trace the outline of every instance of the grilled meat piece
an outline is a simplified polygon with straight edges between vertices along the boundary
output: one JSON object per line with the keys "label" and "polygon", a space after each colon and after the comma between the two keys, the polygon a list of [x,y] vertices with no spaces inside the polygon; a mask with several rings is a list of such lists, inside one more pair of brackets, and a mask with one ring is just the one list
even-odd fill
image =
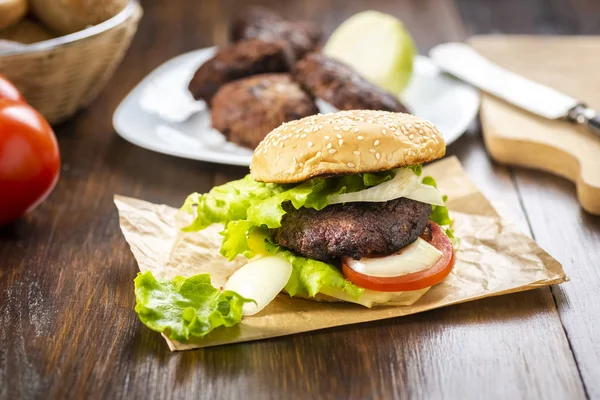
{"label": "grilled meat piece", "polygon": [[223,86],[214,96],[211,110],[211,114],[213,127],[225,135],[229,141],[254,149],[268,133],[283,123],[318,113],[318,110],[311,97],[301,89],[301,87],[292,80],[289,74],[262,74],[231,82]]}
{"label": "grilled meat piece", "polygon": [[295,80],[302,85],[304,89],[313,95],[329,103],[340,110],[351,110],[366,109],[408,113],[407,109],[394,94],[389,93],[366,80],[353,69],[347,65],[319,53],[311,53],[298,62],[293,73]]}
{"label": "grilled meat piece", "polygon": [[226,83],[249,76],[266,73],[278,73],[289,72],[293,64],[293,57],[287,43],[283,41],[265,41],[254,39],[239,42],[218,50],[214,57],[207,61],[199,67],[189,84],[189,90],[196,99],[203,99],[210,105],[213,97],[220,87]]}
{"label": "grilled meat piece", "polygon": [[281,227],[274,230],[273,237],[276,243],[308,258],[326,261],[336,260],[346,256],[358,259],[365,257],[380,255],[384,256],[392,254],[416,240],[425,230],[431,210],[431,205],[405,198],[401,198],[385,202],[335,204],[318,211],[308,208],[294,209],[290,202],[283,207],[287,212],[283,218]]}

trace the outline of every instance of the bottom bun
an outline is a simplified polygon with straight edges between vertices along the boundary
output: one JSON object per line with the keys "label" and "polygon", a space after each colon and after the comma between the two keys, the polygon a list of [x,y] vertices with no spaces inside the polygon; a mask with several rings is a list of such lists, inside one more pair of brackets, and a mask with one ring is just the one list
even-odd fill
{"label": "bottom bun", "polygon": [[318,302],[348,302],[344,300],[343,300],[330,296],[320,293],[317,293],[314,297],[301,295],[296,295],[292,297],[315,301]]}
{"label": "bottom bun", "polygon": [[301,295],[295,295],[293,297],[320,302],[345,302],[358,304],[370,308],[374,306],[407,306],[416,303],[430,288],[430,287],[414,291],[400,292],[378,292],[366,289],[362,295],[357,300],[340,290],[328,288],[323,289],[323,293],[317,293],[314,297]]}

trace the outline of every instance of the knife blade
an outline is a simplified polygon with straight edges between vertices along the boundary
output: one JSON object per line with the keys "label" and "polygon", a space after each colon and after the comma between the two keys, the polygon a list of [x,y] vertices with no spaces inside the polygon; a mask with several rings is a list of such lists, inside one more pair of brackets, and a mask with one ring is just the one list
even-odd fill
{"label": "knife blade", "polygon": [[586,125],[590,131],[600,135],[600,115],[594,110],[588,107],[582,102],[561,92],[525,78],[499,66],[482,56],[469,46],[462,43],[447,43],[434,47],[430,52],[430,57],[442,70],[493,95],[534,114],[550,119],[564,119],[574,123]]}

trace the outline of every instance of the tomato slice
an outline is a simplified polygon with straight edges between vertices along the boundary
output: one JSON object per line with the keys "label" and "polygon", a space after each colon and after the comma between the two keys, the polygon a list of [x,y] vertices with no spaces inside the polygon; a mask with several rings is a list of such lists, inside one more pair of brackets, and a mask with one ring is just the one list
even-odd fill
{"label": "tomato slice", "polygon": [[27,104],[0,98],[0,226],[16,219],[45,199],[56,184],[60,173],[60,158],[59,149],[56,138],[52,129],[45,119],[35,110]]}
{"label": "tomato slice", "polygon": [[434,265],[427,269],[422,271],[394,277],[375,277],[357,272],[342,262],[342,271],[344,275],[349,281],[363,288],[383,292],[392,292],[417,290],[432,286],[444,280],[451,271],[455,262],[455,254],[453,246],[449,238],[436,223],[430,221],[429,225],[431,229],[431,238],[422,238],[442,252],[442,256]]}

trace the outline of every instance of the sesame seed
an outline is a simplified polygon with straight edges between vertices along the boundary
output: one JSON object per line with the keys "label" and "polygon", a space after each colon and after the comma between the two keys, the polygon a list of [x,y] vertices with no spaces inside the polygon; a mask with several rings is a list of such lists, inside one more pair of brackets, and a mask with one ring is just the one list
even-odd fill
{"label": "sesame seed", "polygon": [[375,153],[375,149],[372,148],[370,149],[369,150],[370,153]]}
{"label": "sesame seed", "polygon": [[348,162],[347,165],[348,167],[352,168],[356,167],[354,166],[356,165],[351,162]]}
{"label": "sesame seed", "polygon": [[364,137],[359,135],[358,137],[357,135],[357,139],[359,140],[363,140],[364,138]]}
{"label": "sesame seed", "polygon": [[376,153],[376,157],[379,161],[380,157],[380,153]]}
{"label": "sesame seed", "polygon": [[330,148],[329,153],[332,154],[336,153],[337,150],[335,149],[331,149]]}
{"label": "sesame seed", "polygon": [[309,141],[308,144],[309,147],[313,147],[313,142]]}
{"label": "sesame seed", "polygon": [[346,132],[350,130],[350,127],[348,126],[346,126],[341,129]]}
{"label": "sesame seed", "polygon": [[324,136],[325,141],[326,140],[329,140],[331,138],[328,136]]}
{"label": "sesame seed", "polygon": [[408,136],[409,140],[413,140],[414,136],[414,134],[411,134]]}
{"label": "sesame seed", "polygon": [[295,138],[299,138],[300,136],[301,135],[297,134],[296,133]]}
{"label": "sesame seed", "polygon": [[375,146],[379,145],[380,141],[379,140],[375,140],[374,142],[374,146]]}
{"label": "sesame seed", "polygon": [[329,150],[332,146],[332,143],[328,143],[327,147]]}
{"label": "sesame seed", "polygon": [[321,151],[317,152],[316,156],[319,157],[322,155]]}
{"label": "sesame seed", "polygon": [[341,129],[337,126],[335,126],[334,129],[335,131],[339,131]]}
{"label": "sesame seed", "polygon": [[302,134],[301,133],[300,138],[306,138],[307,135],[306,134]]}
{"label": "sesame seed", "polygon": [[341,146],[342,146],[343,142],[343,140],[341,139],[339,140],[338,141],[338,145]]}
{"label": "sesame seed", "polygon": [[355,155],[359,155],[362,154],[358,151],[354,151],[353,154]]}
{"label": "sesame seed", "polygon": [[386,129],[382,129],[382,134],[385,135],[386,135],[387,131]]}
{"label": "sesame seed", "polygon": [[359,132],[359,128],[355,127],[354,130],[355,133]]}
{"label": "sesame seed", "polygon": [[342,137],[342,135],[340,134],[336,134],[336,137],[339,139],[343,138]]}

